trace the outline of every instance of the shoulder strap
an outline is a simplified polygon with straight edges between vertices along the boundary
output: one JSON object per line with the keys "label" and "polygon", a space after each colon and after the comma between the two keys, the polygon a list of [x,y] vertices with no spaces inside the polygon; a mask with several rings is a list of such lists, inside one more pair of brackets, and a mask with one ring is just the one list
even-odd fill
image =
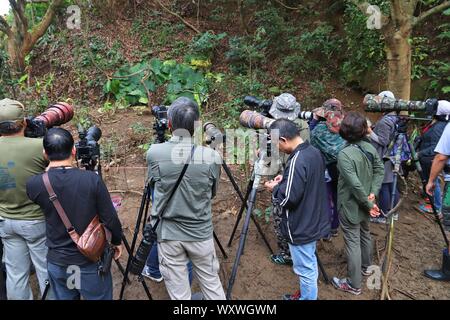
{"label": "shoulder strap", "polygon": [[170,195],[163,208],[158,216],[157,220],[152,228],[154,232],[155,231],[158,225],[170,202],[181,182],[187,170],[189,165],[193,158],[195,150],[195,146],[194,144],[191,150],[190,158],[186,163],[183,168],[179,176],[173,189],[172,190]]}
{"label": "shoulder strap", "polygon": [[362,152],[372,165],[373,165],[374,161],[373,155],[368,152],[361,147],[360,145],[354,144],[348,144],[357,148]]}
{"label": "shoulder strap", "polygon": [[53,204],[58,214],[63,222],[65,227],[69,231],[74,229],[59,201],[50,182],[48,172],[45,172],[42,177],[45,186],[49,195],[49,199]]}

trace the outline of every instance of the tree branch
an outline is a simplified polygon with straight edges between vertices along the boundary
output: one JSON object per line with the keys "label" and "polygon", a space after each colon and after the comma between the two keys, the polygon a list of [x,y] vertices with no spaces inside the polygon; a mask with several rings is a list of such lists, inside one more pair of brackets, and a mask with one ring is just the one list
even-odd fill
{"label": "tree branch", "polygon": [[7,35],[8,37],[12,36],[12,32],[11,28],[8,23],[3,16],[0,15],[0,31],[1,31]]}
{"label": "tree branch", "polygon": [[31,47],[35,46],[34,45],[38,40],[38,39],[44,35],[52,21],[56,13],[57,8],[62,4],[62,0],[53,0],[49,6],[43,18],[39,24],[35,26],[31,32]]}
{"label": "tree branch", "polygon": [[[28,30],[28,21],[25,15],[24,9],[25,5],[25,1],[23,0],[9,0],[9,2],[14,14],[16,22],[16,26],[17,28],[21,28],[23,33],[26,33]],[[21,25],[19,27],[19,21]]]}
{"label": "tree branch", "polygon": [[422,13],[419,17],[415,17],[412,24],[413,26],[414,27],[424,22],[426,19],[435,14],[445,10],[445,9],[450,8],[450,1],[446,1],[442,3],[441,4],[434,7],[425,12]]}
{"label": "tree branch", "polygon": [[297,11],[303,8],[301,7],[303,6],[295,7],[291,7],[287,5],[280,0],[273,0],[282,6],[283,7],[287,9]]}
{"label": "tree branch", "polygon": [[155,0],[163,9],[172,15],[176,17],[181,20],[184,24],[194,31],[199,34],[201,33],[198,29],[191,24],[180,16],[180,15],[175,12],[172,11],[163,4],[159,0]]}
{"label": "tree branch", "polygon": [[363,13],[364,14],[366,14],[367,10],[367,8],[371,5],[367,2],[362,2],[359,0],[349,0],[358,7]]}

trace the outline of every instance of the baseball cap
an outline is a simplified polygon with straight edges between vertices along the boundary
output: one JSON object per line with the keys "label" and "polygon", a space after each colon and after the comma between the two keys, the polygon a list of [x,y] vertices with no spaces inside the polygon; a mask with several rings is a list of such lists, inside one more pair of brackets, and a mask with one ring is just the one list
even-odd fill
{"label": "baseball cap", "polygon": [[450,115],[450,102],[445,100],[440,100],[438,103],[438,105],[436,115]]}
{"label": "baseball cap", "polygon": [[0,123],[3,122],[12,122],[20,120],[23,120],[25,116],[24,106],[18,101],[6,98],[1,100],[0,101]]}

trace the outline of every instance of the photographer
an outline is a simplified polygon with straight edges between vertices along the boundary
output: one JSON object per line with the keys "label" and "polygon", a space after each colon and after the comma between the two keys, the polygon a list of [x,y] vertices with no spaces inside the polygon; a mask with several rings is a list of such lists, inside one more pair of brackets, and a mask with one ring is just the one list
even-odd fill
{"label": "photographer", "polygon": [[316,242],[329,234],[330,226],[326,203],[325,164],[321,152],[300,137],[299,129],[292,121],[281,119],[274,122],[270,128],[271,132],[278,129],[279,137],[278,147],[280,151],[289,154],[287,167],[282,176],[277,176],[274,180],[265,183],[265,187],[273,193],[274,202],[282,207],[282,215],[281,230],[285,238],[289,239],[289,246],[293,262],[294,271],[300,278],[300,293],[284,296],[284,300],[316,300],[318,293],[317,281],[318,277],[318,267],[316,253]]}
{"label": "photographer", "polygon": [[[121,242],[122,228],[107,189],[100,177],[94,172],[80,169],[73,167],[76,151],[71,133],[61,128],[53,128],[48,131],[43,140],[45,158],[49,159],[50,163],[47,171],[50,183],[70,223],[78,234],[82,235],[97,214],[104,227],[110,231],[112,236],[111,241],[115,248],[115,259],[119,258],[122,252]],[[41,207],[45,214],[45,221],[47,229],[48,263],[48,272],[50,279],[50,284],[57,300],[79,300],[81,295],[85,300],[113,300],[112,278],[110,270],[103,274],[99,274],[98,263],[93,262],[81,253],[72,239],[55,206],[56,202],[52,201],[44,183],[42,174],[30,178],[27,183],[27,193],[30,199]],[[72,288],[68,285],[75,270],[79,270],[79,288],[76,284]],[[73,269],[74,265],[78,269]]]}
{"label": "photographer", "polygon": [[383,165],[374,147],[363,139],[367,136],[368,127],[366,118],[357,112],[351,112],[346,115],[341,125],[339,133],[349,144],[339,152],[337,166],[339,171],[338,194],[338,208],[340,215],[340,221],[345,243],[345,249],[347,256],[347,278],[341,279],[334,277],[332,283],[338,289],[356,295],[361,294],[362,275],[370,275],[367,269],[371,264],[371,253],[372,245],[369,227],[369,216],[376,217],[380,214],[379,209],[375,203],[375,197],[379,192],[384,176]]}
{"label": "photographer", "polygon": [[[436,186],[436,182],[439,175],[443,170],[445,173],[445,182],[443,196],[442,207],[443,223],[446,231],[450,233],[450,124],[447,124],[443,133],[434,151],[438,154],[436,154],[433,161],[429,178],[428,183],[426,187],[426,192],[430,195],[432,195]],[[450,107],[450,103],[446,101],[442,103],[444,103]]]}
{"label": "photographer", "polygon": [[339,134],[340,124],[344,117],[344,112],[342,103],[336,99],[329,99],[319,108],[313,110],[314,119],[310,122],[311,134],[311,144],[321,151],[324,156],[328,175],[327,189],[329,198],[328,202],[329,206],[331,225],[331,236],[338,236],[339,218],[337,207],[337,189],[338,181],[337,158],[339,151],[345,146],[345,141]]}
{"label": "photographer", "polygon": [[[389,146],[394,138],[399,120],[398,114],[394,111],[385,114],[376,124],[374,128],[368,128],[368,132],[370,136],[371,142],[377,151],[380,158],[384,163],[384,178],[378,201],[379,206],[383,213],[387,214],[390,210],[393,185],[393,169],[394,169],[392,161],[385,159],[385,157],[390,155],[387,154]],[[395,99],[394,94],[390,91],[383,91],[377,96],[390,98]],[[384,223],[386,219],[382,218],[372,218],[372,222]],[[399,199],[398,189],[396,190],[395,195],[394,207],[398,203]],[[397,220],[397,214],[394,214],[394,220]]]}
{"label": "photographer", "polygon": [[11,300],[32,300],[33,296],[29,282],[31,263],[34,265],[38,279],[41,293],[43,293],[45,286],[45,282],[48,278],[46,257],[47,253],[44,215],[40,208],[27,198],[26,191],[26,182],[29,177],[44,172],[47,163],[42,155],[42,139],[25,138],[24,134],[26,127],[25,111],[23,106],[20,102],[4,98],[0,103],[0,221],[0,233],[4,246],[4,257],[7,275],[6,279],[7,297]]}
{"label": "photographer", "polygon": [[[310,141],[310,132],[308,124],[305,120],[299,119],[298,115],[300,111],[300,105],[294,96],[288,93],[284,93],[274,98],[272,105],[269,111],[269,115],[276,119],[287,119],[293,121],[298,126],[301,137],[303,141]],[[273,203],[272,210],[272,214],[274,221],[274,228],[277,240],[278,249],[278,253],[270,255],[271,262],[281,265],[292,265],[292,260],[287,239],[283,235],[280,229],[280,226],[282,218],[282,206]],[[281,163],[280,164],[280,174],[285,169],[288,157],[288,154],[280,154]]]}
{"label": "photographer", "polygon": [[[433,160],[435,156],[435,152],[434,151],[441,137],[448,122],[445,117],[449,113],[450,105],[449,101],[439,101],[437,111],[433,118],[432,122],[423,129],[422,135],[419,139],[417,147],[418,157],[423,171],[424,177],[428,182]],[[436,210],[441,211],[441,190],[439,180],[439,178],[436,178],[435,185],[436,185],[434,193],[435,204]],[[419,207],[420,210],[426,213],[433,213],[432,209],[430,204],[423,203]]]}
{"label": "photographer", "polygon": [[[217,152],[209,148],[193,145],[194,123],[199,120],[199,108],[195,102],[185,97],[181,97],[174,101],[168,111],[168,125],[173,135],[168,142],[152,145],[147,154],[147,161],[149,169],[149,183],[154,192],[154,199],[152,207],[152,224],[156,223],[157,219],[165,206],[166,209],[156,230],[157,235],[160,270],[165,282],[170,298],[174,300],[191,300],[191,292],[188,276],[188,261],[192,261],[194,274],[199,281],[201,290],[205,299],[210,300],[224,300],[225,296],[218,273],[219,269],[219,263],[214,246],[211,201],[216,194],[220,175],[222,160]],[[193,150],[193,157],[170,202],[166,202],[181,175],[184,166],[190,155]]]}

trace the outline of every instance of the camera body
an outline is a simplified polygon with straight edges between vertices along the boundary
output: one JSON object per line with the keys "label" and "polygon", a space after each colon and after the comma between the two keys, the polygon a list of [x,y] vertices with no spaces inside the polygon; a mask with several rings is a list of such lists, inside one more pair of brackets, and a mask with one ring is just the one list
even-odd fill
{"label": "camera body", "polygon": [[312,120],[314,117],[314,116],[313,112],[309,111],[301,111],[298,116],[300,119],[308,121]]}
{"label": "camera body", "polygon": [[157,138],[157,143],[162,143],[166,141],[165,137],[165,133],[168,128],[168,117],[167,113],[168,111],[168,107],[166,106],[154,106],[151,108],[151,112],[155,119],[156,120],[153,126],[153,128],[156,134]]}
{"label": "camera body", "polygon": [[91,126],[86,132],[84,128],[79,127],[78,130],[80,140],[76,144],[76,159],[80,161],[82,166],[88,170],[95,171],[99,163],[100,157],[100,147],[98,142],[102,135],[101,129],[96,126]]}
{"label": "camera body", "polygon": [[35,118],[33,117],[29,117],[26,119],[26,123],[25,136],[29,138],[40,138],[44,137],[47,131],[47,127],[43,121]]}

